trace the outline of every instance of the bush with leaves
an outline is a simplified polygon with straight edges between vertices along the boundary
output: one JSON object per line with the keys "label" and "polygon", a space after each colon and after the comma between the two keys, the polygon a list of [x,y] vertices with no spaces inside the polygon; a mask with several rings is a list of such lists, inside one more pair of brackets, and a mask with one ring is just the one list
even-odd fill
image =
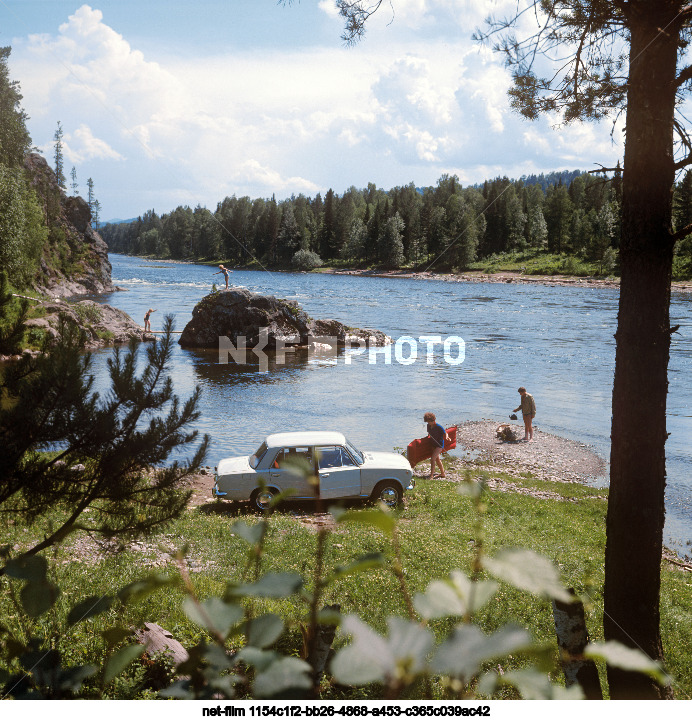
{"label": "bush with leaves", "polygon": [[[64,622],[68,628],[112,610],[118,611],[165,587],[181,585],[185,592],[183,609],[189,620],[203,630],[204,638],[188,650],[189,657],[175,668],[176,681],[158,693],[163,698],[196,699],[277,699],[329,697],[335,684],[351,698],[417,698],[433,696],[443,699],[493,698],[509,685],[525,699],[582,699],[578,684],[567,688],[554,683],[554,650],[535,643],[526,629],[509,624],[488,635],[473,620],[479,610],[492,604],[500,581],[540,597],[571,602],[575,597],[561,585],[558,569],[546,558],[525,549],[505,549],[491,558],[484,555],[482,542],[476,544],[470,576],[453,570],[447,579],[432,581],[424,592],[410,595],[403,567],[396,514],[384,508],[361,510],[332,510],[339,524],[364,524],[379,531],[391,544],[394,560],[388,567],[397,579],[410,618],[389,617],[385,636],[378,633],[356,614],[341,615],[333,608],[322,608],[325,591],[338,580],[388,566],[382,553],[370,553],[345,566],[325,569],[330,531],[318,530],[314,570],[310,580],[289,572],[263,573],[262,564],[270,517],[251,523],[238,519],[230,530],[247,544],[247,563],[240,579],[228,581],[223,595],[200,598],[188,574],[182,549],[178,557],[180,576],[151,576],[129,584],[111,596],[90,597],[75,603]],[[118,625],[101,631],[102,653],[90,663],[64,668],[62,656],[49,639],[0,627],[0,680],[5,695],[15,698],[67,698],[110,694],[120,674],[130,673],[146,647],[132,641],[132,630]],[[20,616],[37,619],[54,604],[59,591],[49,579],[46,562],[39,557],[6,560],[6,575],[0,582],[6,584]],[[652,675],[660,684],[669,681],[659,665],[639,652],[613,643],[588,645],[582,656]],[[305,610],[302,618],[284,619],[273,613],[256,613],[259,600],[299,597]],[[343,640],[350,638],[334,655],[325,680],[322,676],[331,640],[324,644],[323,629],[338,626]],[[303,639],[301,658],[278,650],[289,627],[302,629]],[[483,512],[482,486],[469,481],[459,487]],[[521,665],[498,675],[495,666],[509,657],[521,660]],[[442,618],[448,621],[434,633],[432,625]]]}
{"label": "bush with leaves", "polygon": [[300,249],[292,256],[292,266],[300,270],[308,271],[319,267],[322,265],[322,261],[319,255],[312,251],[305,249]]}
{"label": "bush with leaves", "polygon": [[0,354],[12,355],[20,352],[24,338],[25,330],[25,322],[28,316],[29,306],[27,299],[14,299],[5,271],[0,271]]}
{"label": "bush with leaves", "polygon": [[43,246],[48,236],[48,230],[44,224],[43,212],[40,206],[35,193],[28,185],[21,169],[8,168],[0,164],[0,265],[8,274],[13,284],[18,287],[25,287],[29,284],[38,268]]}

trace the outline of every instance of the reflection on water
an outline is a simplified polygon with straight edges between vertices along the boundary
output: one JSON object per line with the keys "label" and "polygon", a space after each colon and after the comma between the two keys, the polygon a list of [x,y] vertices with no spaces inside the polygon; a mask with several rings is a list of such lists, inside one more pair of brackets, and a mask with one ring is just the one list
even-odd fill
{"label": "reflection on water", "polygon": [[[609,456],[610,410],[618,294],[617,289],[505,284],[452,283],[430,280],[236,271],[229,277],[233,285],[298,301],[314,318],[332,318],[353,326],[377,328],[392,336],[461,336],[466,341],[466,360],[461,366],[446,365],[440,344],[428,365],[422,345],[413,365],[387,364],[383,353],[372,364],[368,355],[327,357],[288,354],[284,366],[270,362],[269,373],[261,374],[258,365],[219,365],[217,352],[176,349],[171,363],[176,392],[184,398],[199,384],[203,390],[199,430],[212,436],[210,464],[226,455],[250,453],[264,435],[274,431],[324,428],[344,431],[356,444],[376,450],[390,450],[424,434],[423,412],[433,410],[444,424],[484,418],[504,421],[518,402],[517,386],[524,384],[535,397],[539,409],[535,424],[543,430],[590,444],[605,458]],[[692,388],[691,297],[673,293],[671,321],[681,327],[672,338],[667,452],[668,460],[667,537],[685,541],[692,536],[692,454],[688,440],[692,435]],[[153,329],[160,329],[164,312],[174,312],[179,331],[189,321],[194,305],[213,288],[213,267],[111,256],[114,283],[128,290],[101,298],[126,311],[141,324],[146,308],[158,308]],[[95,364],[103,378],[108,351],[95,353]]]}

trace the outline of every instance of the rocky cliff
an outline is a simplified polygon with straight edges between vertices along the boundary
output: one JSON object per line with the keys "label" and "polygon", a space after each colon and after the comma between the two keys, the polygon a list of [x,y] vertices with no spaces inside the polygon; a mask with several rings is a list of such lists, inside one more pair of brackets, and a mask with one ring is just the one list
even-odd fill
{"label": "rocky cliff", "polygon": [[54,296],[68,296],[109,292],[115,290],[111,280],[111,265],[108,259],[107,246],[91,225],[91,212],[84,198],[68,196],[58,185],[55,174],[42,156],[32,153],[26,156],[24,165],[29,175],[31,184],[43,206],[45,220],[49,233],[40,263],[40,269],[35,278],[34,289],[38,292]]}

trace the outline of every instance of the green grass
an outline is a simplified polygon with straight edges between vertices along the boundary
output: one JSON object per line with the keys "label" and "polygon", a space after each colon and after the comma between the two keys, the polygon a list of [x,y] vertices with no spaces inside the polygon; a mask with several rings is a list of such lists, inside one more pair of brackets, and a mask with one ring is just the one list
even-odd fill
{"label": "green grass", "polygon": [[[456,492],[456,484],[422,479],[407,496],[406,507],[396,513],[405,579],[411,594],[424,591],[431,580],[446,577],[453,568],[470,573],[473,559],[479,547],[490,556],[503,547],[520,546],[545,554],[560,566],[564,586],[573,586],[585,601],[588,625],[592,640],[602,640],[602,594],[607,490],[507,476],[515,484],[563,495],[565,500],[541,500],[522,494],[488,491],[480,517],[470,499]],[[63,591],[54,609],[25,628],[27,634],[40,631],[56,638],[72,663],[82,663],[104,652],[99,632],[115,624],[133,628],[149,620],[160,624],[188,647],[203,637],[203,632],[187,619],[181,608],[184,595],[178,566],[171,560],[164,568],[151,567],[157,555],[129,550],[109,555],[93,566],[72,556],[68,545],[50,554],[53,577]],[[199,599],[222,594],[228,580],[242,580],[246,567],[247,544],[232,533],[231,527],[239,518],[252,525],[261,518],[241,506],[221,502],[191,510],[147,545],[180,548],[186,544],[192,584]],[[326,541],[325,570],[349,563],[365,553],[380,552],[388,559],[385,567],[342,579],[326,589],[323,603],[340,603],[342,613],[358,613],[379,632],[384,632],[388,615],[407,616],[398,581],[390,570],[394,557],[391,543],[379,530],[357,524],[340,524],[331,532]],[[692,575],[664,563],[662,577],[661,623],[668,668],[676,680],[675,690],[678,699],[692,696],[692,659],[688,641],[692,620]],[[272,515],[263,558],[263,571],[293,571],[302,575],[311,589],[318,535],[298,519],[294,511],[307,509],[289,504]],[[551,604],[503,584],[494,598],[474,620],[488,633],[512,621],[528,628],[536,640],[548,644],[556,653]],[[112,594],[127,583],[154,571],[166,573],[180,580],[176,585],[159,591],[137,604],[112,610],[69,629],[64,626],[65,615],[76,602],[90,595]],[[307,607],[297,594],[289,599],[255,601],[255,613],[274,611],[288,621],[288,629],[280,644],[285,653],[300,653],[299,621],[306,619]],[[3,526],[0,543],[21,548],[40,536],[40,529],[20,524]],[[6,592],[8,579],[0,579],[0,622],[14,629],[20,621]],[[132,679],[107,688],[105,693],[124,696],[136,693],[137,679]],[[453,621],[447,620],[431,624],[439,637],[449,632]]]}
{"label": "green grass", "polygon": [[562,275],[583,277],[588,276],[598,276],[617,275],[617,273],[607,273],[598,262],[587,261],[581,258],[563,253],[559,254],[548,253],[544,251],[528,250],[508,252],[494,255],[475,262],[468,269],[487,273],[506,272],[521,272],[531,275]]}

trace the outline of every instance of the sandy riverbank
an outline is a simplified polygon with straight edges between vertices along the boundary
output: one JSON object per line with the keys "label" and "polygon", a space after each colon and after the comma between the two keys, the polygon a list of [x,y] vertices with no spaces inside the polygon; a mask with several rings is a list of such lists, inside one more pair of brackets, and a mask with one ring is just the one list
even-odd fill
{"label": "sandy riverbank", "polygon": [[[603,278],[554,275],[528,275],[517,272],[504,271],[490,274],[477,271],[471,271],[463,273],[438,273],[427,271],[418,272],[397,270],[391,271],[378,271],[351,269],[320,268],[319,272],[337,275],[354,275],[368,277],[403,278],[452,282],[489,283],[510,283],[534,285],[577,287],[608,288],[619,288],[620,279],[612,277]],[[671,283],[672,290],[680,292],[692,292],[692,280]]]}

